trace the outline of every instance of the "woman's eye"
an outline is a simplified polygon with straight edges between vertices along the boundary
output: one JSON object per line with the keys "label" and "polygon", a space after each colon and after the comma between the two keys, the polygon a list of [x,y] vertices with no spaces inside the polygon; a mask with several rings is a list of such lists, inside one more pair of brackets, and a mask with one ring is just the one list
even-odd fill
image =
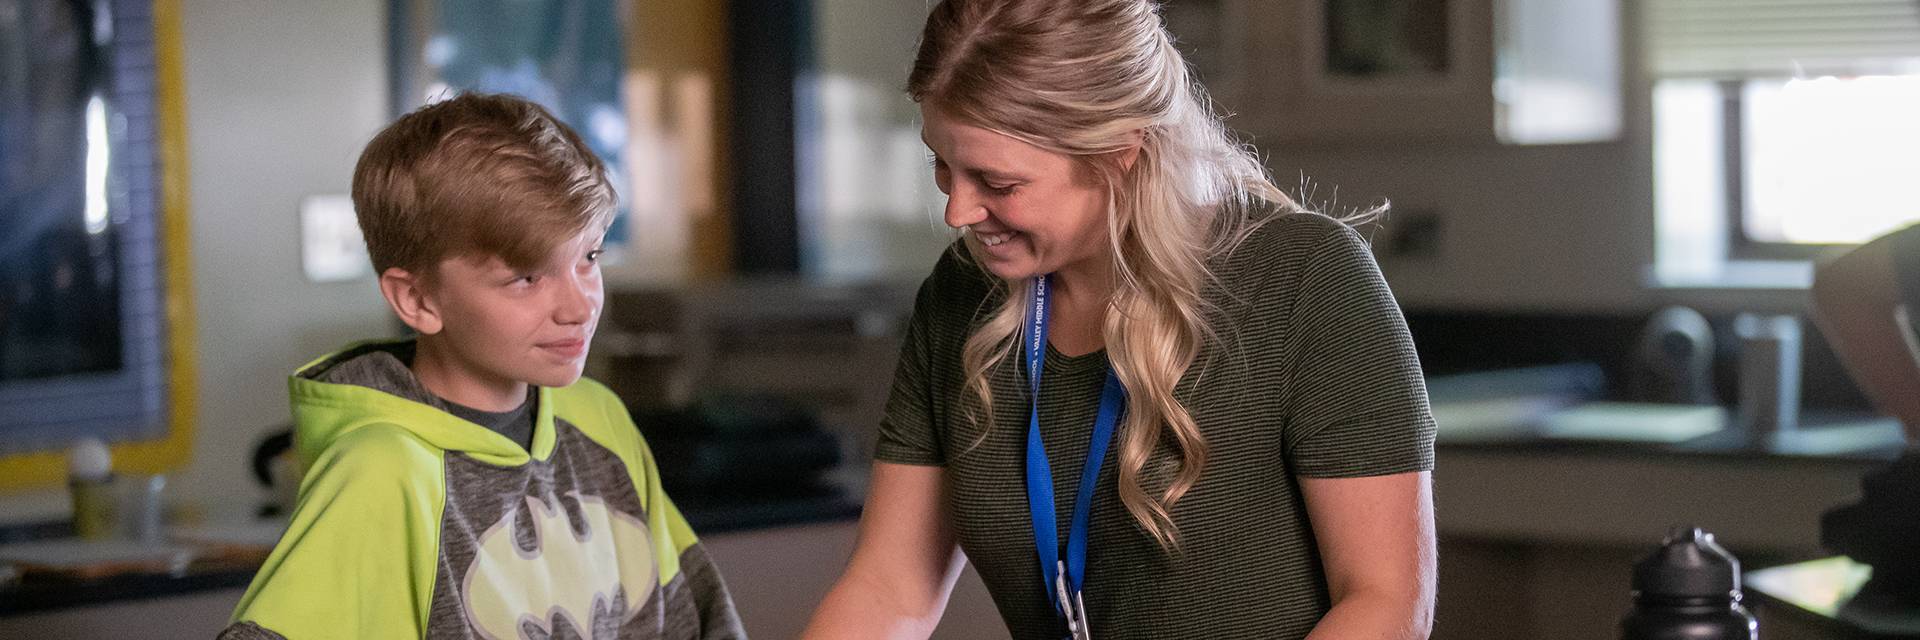
{"label": "woman's eye", "polygon": [[597,263],[600,258],[604,254],[604,250],[600,249],[594,249],[596,250],[589,251],[586,256],[586,261],[589,263]]}

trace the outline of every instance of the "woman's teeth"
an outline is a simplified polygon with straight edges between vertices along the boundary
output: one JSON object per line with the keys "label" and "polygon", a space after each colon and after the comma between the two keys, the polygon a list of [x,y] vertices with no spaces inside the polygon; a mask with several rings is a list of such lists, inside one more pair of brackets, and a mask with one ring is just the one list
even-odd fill
{"label": "woman's teeth", "polygon": [[999,245],[1011,239],[1016,234],[1013,232],[1003,232],[999,233],[976,233],[976,236],[980,239],[983,244],[990,247]]}

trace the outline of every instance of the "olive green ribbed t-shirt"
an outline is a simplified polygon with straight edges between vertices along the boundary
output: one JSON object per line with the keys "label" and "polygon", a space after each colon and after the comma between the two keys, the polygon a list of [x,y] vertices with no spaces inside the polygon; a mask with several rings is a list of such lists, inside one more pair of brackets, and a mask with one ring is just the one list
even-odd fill
{"label": "olive green ribbed t-shirt", "polygon": [[[1123,508],[1116,490],[1118,439],[1108,452],[1093,499],[1084,598],[1094,638],[1286,639],[1304,637],[1329,607],[1329,597],[1297,477],[1359,477],[1432,470],[1434,428],[1418,363],[1401,314],[1360,236],[1333,218],[1312,214],[1275,215],[1231,252],[1212,260],[1218,284],[1208,288],[1220,340],[1209,344],[1175,391],[1209,442],[1210,456],[1201,480],[1173,509],[1183,542],[1179,554],[1166,554]],[[984,435],[966,419],[962,346],[971,331],[1005,295],[991,277],[957,251],[947,251],[921,288],[879,434],[878,461],[943,467],[946,507],[959,543],[981,575],[1015,638],[1054,640],[1065,634],[1043,589],[1024,490],[1024,458],[1029,402],[1019,357],[1009,358],[991,374],[994,424]],[[1070,358],[1048,348],[1040,400],[1040,429],[1054,477],[1062,547],[1107,365],[1104,351]],[[1148,468],[1177,459],[1166,438]]]}

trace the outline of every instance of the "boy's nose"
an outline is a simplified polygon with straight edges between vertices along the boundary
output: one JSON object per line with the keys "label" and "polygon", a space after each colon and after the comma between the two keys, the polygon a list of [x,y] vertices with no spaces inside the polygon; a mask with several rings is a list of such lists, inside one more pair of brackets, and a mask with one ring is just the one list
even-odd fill
{"label": "boy's nose", "polygon": [[555,321],[561,324],[580,324],[590,321],[598,311],[600,297],[597,282],[588,282],[575,278],[568,286],[562,287],[561,298],[555,308]]}

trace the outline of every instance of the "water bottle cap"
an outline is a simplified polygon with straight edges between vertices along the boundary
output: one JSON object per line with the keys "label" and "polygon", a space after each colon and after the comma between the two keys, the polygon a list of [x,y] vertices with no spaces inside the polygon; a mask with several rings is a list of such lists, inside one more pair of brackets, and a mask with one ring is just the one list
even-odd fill
{"label": "water bottle cap", "polygon": [[105,443],[95,438],[85,438],[72,445],[67,454],[68,473],[70,478],[82,481],[99,481],[107,479],[111,474],[111,451]]}
{"label": "water bottle cap", "polygon": [[1697,527],[1682,525],[1670,530],[1661,548],[1635,565],[1632,587],[1637,594],[1670,597],[1736,597],[1740,587],[1738,560],[1718,544],[1712,535]]}

